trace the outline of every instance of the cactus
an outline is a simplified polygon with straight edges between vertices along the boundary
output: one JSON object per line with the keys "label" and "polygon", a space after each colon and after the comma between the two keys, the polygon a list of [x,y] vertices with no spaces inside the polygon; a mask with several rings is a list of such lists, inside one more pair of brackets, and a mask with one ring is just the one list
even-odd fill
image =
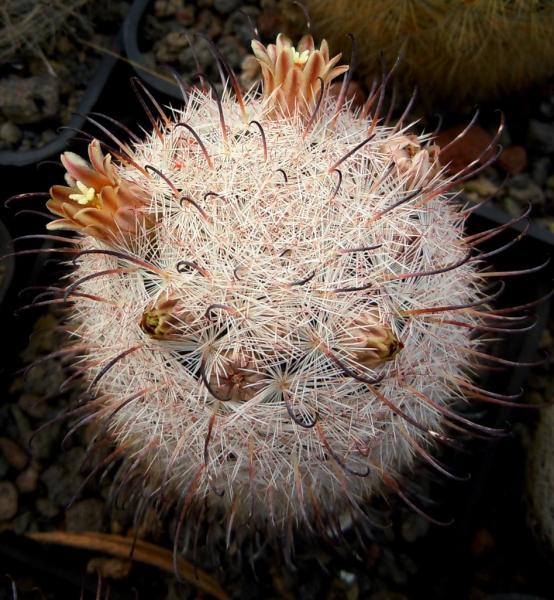
{"label": "cactus", "polygon": [[[114,445],[97,470],[120,464],[114,483],[114,497],[133,493],[165,510],[177,508],[177,541],[184,528],[223,522],[228,536],[259,528],[278,534],[300,528],[329,535],[344,512],[359,518],[372,497],[393,491],[418,510],[403,489],[402,478],[420,458],[444,473],[445,469],[430,453],[436,444],[449,443],[451,430],[489,431],[453,410],[467,396],[496,403],[499,399],[470,380],[480,363],[495,360],[484,352],[475,333],[498,330],[487,320],[489,302],[496,293],[484,284],[501,273],[483,273],[477,244],[504,229],[465,238],[464,221],[469,212],[456,205],[449,191],[456,182],[472,175],[471,166],[455,178],[445,176],[430,136],[413,134],[401,121],[391,127],[378,118],[383,90],[377,90],[360,111],[352,112],[343,92],[334,98],[328,91],[331,81],[348,70],[331,57],[325,40],[318,49],[307,35],[295,46],[282,34],[273,45],[252,44],[263,73],[263,89],[243,96],[233,71],[227,70],[235,94],[204,84],[185,90],[185,106],[164,111],[143,88],[154,109],[147,109],[154,130],[141,139],[127,128],[128,142],[93,119],[108,135],[111,146],[91,140],[88,161],[68,151],[62,155],[67,184],[52,187],[47,206],[56,216],[47,229],[78,231],[76,238],[56,233],[45,236],[64,243],[73,265],[68,282],[55,289],[53,303],[69,301],[68,326],[71,342],[60,352],[73,356],[75,369],[85,380],[91,398],[67,413],[76,420],[71,431],[91,422],[97,424],[96,448]],[[224,70],[227,62],[214,51]]]}
{"label": "cactus", "polygon": [[315,22],[317,29],[335,45],[349,44],[346,34],[353,33],[358,48],[357,59],[360,73],[369,80],[381,74],[380,53],[390,67],[400,55],[401,61],[395,78],[409,90],[416,84],[426,104],[436,101],[458,105],[465,101],[482,101],[501,94],[518,91],[551,75],[554,71],[554,3],[541,0],[306,0],[306,4]]}

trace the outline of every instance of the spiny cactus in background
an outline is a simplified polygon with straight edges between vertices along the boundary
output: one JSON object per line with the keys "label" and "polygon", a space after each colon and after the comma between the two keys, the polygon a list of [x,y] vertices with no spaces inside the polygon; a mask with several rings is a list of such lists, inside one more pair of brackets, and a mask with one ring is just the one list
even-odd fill
{"label": "spiny cactus in background", "polygon": [[0,9],[0,64],[7,63],[17,56],[28,54],[42,56],[43,45],[55,39],[60,30],[67,29],[68,23],[71,19],[75,20],[82,18],[79,12],[90,0],[57,0],[46,2],[34,0],[3,0]]}
{"label": "spiny cactus in background", "polygon": [[[468,398],[497,403],[507,399],[484,390],[470,380],[479,364],[497,360],[484,352],[474,334],[504,330],[502,313],[489,314],[489,302],[500,292],[486,284],[503,273],[481,271],[484,256],[475,246],[505,229],[464,237],[464,221],[471,209],[460,210],[448,192],[454,184],[473,175],[479,160],[453,178],[445,178],[431,137],[413,135],[401,120],[394,127],[380,120],[384,88],[380,88],[356,114],[345,101],[349,69],[330,56],[326,41],[317,49],[308,35],[296,47],[282,35],[274,45],[251,44],[263,70],[263,89],[243,96],[234,74],[216,53],[233,86],[220,97],[213,86],[183,87],[185,106],[165,112],[144,88],[157,116],[147,109],[153,130],[143,140],[126,128],[128,143],[92,118],[108,136],[111,146],[92,139],[87,161],[68,151],[62,155],[67,185],[52,187],[48,207],[57,217],[47,229],[77,231],[78,236],[46,235],[49,239],[62,242],[74,265],[67,283],[49,290],[55,303],[67,301],[70,344],[60,352],[74,356],[74,377],[83,376],[91,398],[67,413],[76,420],[70,431],[95,421],[98,428],[93,448],[114,447],[96,470],[119,464],[113,496],[133,494],[166,510],[177,507],[177,544],[184,529],[207,522],[212,529],[224,525],[228,536],[258,529],[290,535],[296,526],[330,536],[343,514],[361,517],[371,497],[393,491],[411,505],[401,480],[419,458],[449,474],[430,453],[436,444],[451,443],[451,432],[489,430],[454,411],[455,404]],[[339,97],[329,94],[330,81],[345,72]]]}
{"label": "spiny cactus in background", "polygon": [[395,79],[409,91],[416,84],[423,102],[445,101],[454,105],[467,101],[480,101],[508,92],[521,90],[554,74],[554,3],[544,0],[305,0],[314,22],[317,31],[324,35],[337,47],[351,44],[345,35],[352,32],[357,46],[357,68],[368,83],[381,72],[381,54],[389,67],[401,56]]}

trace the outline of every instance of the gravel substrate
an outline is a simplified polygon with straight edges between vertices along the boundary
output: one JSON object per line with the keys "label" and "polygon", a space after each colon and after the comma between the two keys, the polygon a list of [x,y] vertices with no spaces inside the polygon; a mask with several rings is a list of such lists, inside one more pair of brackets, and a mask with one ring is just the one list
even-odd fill
{"label": "gravel substrate", "polygon": [[[96,70],[102,55],[97,49],[111,47],[110,39],[117,32],[128,9],[129,3],[125,0],[114,2],[101,1],[84,3],[76,15],[71,16],[55,36],[43,40],[41,47],[32,46],[31,40],[8,60],[0,63],[0,151],[7,150],[25,151],[44,146],[57,136],[59,127],[67,123],[78,109],[80,101]],[[39,22],[36,27],[47,27],[46,23]]]}

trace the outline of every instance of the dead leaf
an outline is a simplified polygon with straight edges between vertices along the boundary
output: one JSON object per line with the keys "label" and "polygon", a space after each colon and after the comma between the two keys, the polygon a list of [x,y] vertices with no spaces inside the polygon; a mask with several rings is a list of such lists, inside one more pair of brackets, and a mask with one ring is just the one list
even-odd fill
{"label": "dead leaf", "polygon": [[[122,558],[131,558],[131,551],[133,544],[133,538],[117,535],[93,532],[77,532],[53,531],[51,532],[40,532],[28,534],[27,537],[38,542],[63,545],[110,554]],[[204,592],[220,600],[231,600],[214,578],[196,567],[179,555],[176,562],[180,577]],[[174,573],[172,552],[166,549],[141,540],[136,540],[131,560],[154,566],[168,573]]]}
{"label": "dead leaf", "polygon": [[498,161],[499,166],[510,175],[514,176],[524,171],[528,162],[526,150],[521,146],[513,145],[507,147],[502,153]]}
{"label": "dead leaf", "polygon": [[[478,164],[482,164],[492,157],[497,148],[489,147],[494,137],[478,125],[471,126],[459,140],[455,138],[465,130],[465,125],[459,125],[442,131],[437,135],[436,142],[442,149],[451,143],[450,147],[440,153],[440,163],[447,166],[447,171],[451,174],[456,174],[473,162],[479,159]],[[498,158],[497,165],[510,175],[515,175],[523,171],[527,164],[527,155],[525,149],[520,146],[513,145],[505,148]]]}
{"label": "dead leaf", "polygon": [[[449,129],[441,131],[438,135],[435,141],[441,148],[445,148],[448,144],[452,143],[452,145],[440,153],[440,163],[447,166],[448,172],[454,174],[461,171],[484,153],[479,162],[483,163],[493,155],[495,150],[490,147],[493,137],[481,127],[477,125],[471,126],[463,136],[455,141],[456,137],[462,133],[465,128],[464,124]],[[486,151],[488,147],[491,149]]]}

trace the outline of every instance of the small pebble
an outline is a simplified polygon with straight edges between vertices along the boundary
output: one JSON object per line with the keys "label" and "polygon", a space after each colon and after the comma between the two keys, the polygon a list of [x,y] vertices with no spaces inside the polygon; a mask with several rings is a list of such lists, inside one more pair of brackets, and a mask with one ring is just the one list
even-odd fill
{"label": "small pebble", "polygon": [[28,457],[26,453],[18,444],[6,437],[2,437],[0,440],[0,450],[9,465],[19,471],[25,468],[28,462]]}
{"label": "small pebble", "polygon": [[481,197],[486,197],[493,196],[498,190],[498,186],[493,182],[484,176],[481,176],[477,178],[470,180],[465,183],[463,187],[465,192],[475,192]]}
{"label": "small pebble", "polygon": [[96,499],[85,499],[74,504],[67,509],[65,513],[65,523],[67,531],[98,531],[102,529],[103,519],[104,503]]}
{"label": "small pebble", "polygon": [[550,120],[554,119],[554,98],[549,98],[540,104],[539,108],[540,114]]}
{"label": "small pebble", "polygon": [[477,160],[482,163],[493,153],[491,149],[487,154],[487,148],[489,148],[493,137],[486,131],[481,126],[475,125],[468,129],[463,137],[457,138],[465,129],[465,125],[459,125],[448,129],[442,130],[437,137],[437,142],[440,147],[446,149],[441,151],[440,156],[441,164],[448,165],[448,171],[452,173],[457,173],[462,170],[468,165]]}
{"label": "small pebble", "polygon": [[188,46],[188,42],[184,35],[180,32],[175,31],[167,34],[156,46],[155,52],[156,60],[163,63],[174,62],[179,55],[179,52],[184,48]]}
{"label": "small pebble", "polygon": [[39,498],[36,502],[36,507],[38,512],[45,517],[50,519],[58,515],[59,511],[57,507],[52,504],[48,498]]}
{"label": "small pebble", "polygon": [[196,59],[198,62],[200,69],[205,71],[213,62],[213,57],[206,41],[202,39],[198,39],[193,48],[189,46],[185,47],[180,53],[178,58],[181,65],[190,72],[195,72],[198,70],[196,66]]}
{"label": "small pebble", "polygon": [[546,156],[535,159],[532,168],[532,173],[533,179],[539,186],[543,186],[547,180],[550,172],[552,171],[552,162],[550,158]]}
{"label": "small pebble", "polygon": [[402,537],[409,543],[412,543],[426,535],[429,529],[429,522],[416,514],[407,514],[402,523],[401,530]]}
{"label": "small pebble", "polygon": [[339,573],[339,577],[342,582],[348,586],[352,586],[355,584],[356,580],[356,575],[353,573],[343,570],[342,569]]}
{"label": "small pebble", "polygon": [[194,6],[188,5],[178,11],[175,16],[177,22],[182,26],[187,28],[193,26],[195,19],[195,13]]}
{"label": "small pebble", "polygon": [[42,419],[48,415],[48,406],[43,396],[41,396],[34,394],[28,394],[26,393],[21,395],[18,401],[18,404],[25,413],[34,418],[38,419]]}
{"label": "small pebble", "polygon": [[7,142],[11,144],[17,144],[21,139],[23,134],[18,126],[11,122],[7,120],[0,128],[0,139]]}
{"label": "small pebble", "polygon": [[550,154],[554,153],[554,125],[549,123],[544,123],[540,121],[531,119],[529,123],[528,143],[530,147],[546,154]]}
{"label": "small pebble", "polygon": [[234,36],[225,36],[220,39],[219,47],[226,59],[233,69],[238,69],[246,53],[247,52]]}
{"label": "small pebble", "polygon": [[33,514],[29,511],[24,511],[17,514],[13,520],[13,529],[14,533],[18,535],[22,535],[31,531],[36,531],[36,525],[34,525],[32,520]]}
{"label": "small pebble", "polygon": [[509,195],[522,203],[544,204],[544,194],[540,186],[539,186],[527,175],[519,175],[512,178],[509,184]]}
{"label": "small pebble", "polygon": [[250,49],[251,40],[253,39],[252,23],[256,24],[259,13],[259,9],[248,6],[234,12],[225,20],[225,35],[230,35],[236,37],[237,41],[246,49]]}
{"label": "small pebble", "polygon": [[0,110],[6,118],[16,124],[27,124],[36,123],[44,119],[56,117],[60,104],[60,82],[57,78],[50,75],[40,75],[24,78],[12,75],[0,79]]}
{"label": "small pebble", "polygon": [[509,196],[504,196],[501,203],[504,210],[509,214],[515,216],[521,214],[521,203]]}
{"label": "small pebble", "polygon": [[30,466],[17,476],[16,481],[17,488],[19,489],[20,493],[31,493],[37,490],[39,473],[38,472],[38,466],[34,464]]}
{"label": "small pebble", "polygon": [[60,437],[61,423],[53,423],[39,432],[33,437],[30,449],[33,457],[43,460],[48,459],[53,451],[54,447],[60,442]]}
{"label": "small pebble", "polygon": [[183,8],[184,0],[157,0],[154,4],[154,13],[156,17],[169,17],[174,15],[178,10]]}
{"label": "small pebble", "polygon": [[41,145],[45,145],[50,142],[56,138],[56,132],[51,129],[47,129],[42,132],[41,137]]}
{"label": "small pebble", "polygon": [[0,482],[0,521],[8,520],[12,518],[16,515],[18,507],[18,493],[16,487],[10,481]]}
{"label": "small pebble", "polygon": [[220,18],[213,14],[213,12],[206,10],[202,10],[197,16],[195,27],[196,30],[203,33],[213,41],[220,36],[223,30],[223,24]]}
{"label": "small pebble", "polygon": [[62,458],[52,465],[41,474],[41,478],[47,487],[49,500],[57,506],[64,507],[73,499],[75,494],[83,483],[85,478],[80,474],[80,471],[85,454],[84,448],[75,447],[65,453]]}
{"label": "small pebble", "polygon": [[241,0],[214,0],[213,5],[216,11],[223,14],[227,14],[240,7],[241,3]]}

